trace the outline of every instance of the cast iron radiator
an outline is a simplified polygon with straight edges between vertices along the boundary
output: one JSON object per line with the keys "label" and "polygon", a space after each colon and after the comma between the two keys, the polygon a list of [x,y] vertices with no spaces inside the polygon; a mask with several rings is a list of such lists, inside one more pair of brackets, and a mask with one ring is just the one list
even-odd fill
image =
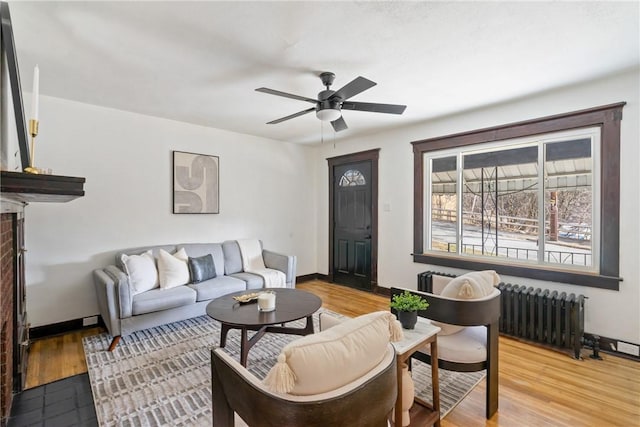
{"label": "cast iron radiator", "polygon": [[[580,359],[580,352],[584,338],[584,313],[585,299],[583,295],[568,294],[564,292],[553,291],[501,282],[497,287],[501,292],[501,316],[499,324],[499,331],[503,334],[528,340],[551,346],[572,350],[575,358]],[[435,274],[450,277],[456,276],[430,271],[418,273],[418,290],[427,292],[431,292],[431,276]]]}

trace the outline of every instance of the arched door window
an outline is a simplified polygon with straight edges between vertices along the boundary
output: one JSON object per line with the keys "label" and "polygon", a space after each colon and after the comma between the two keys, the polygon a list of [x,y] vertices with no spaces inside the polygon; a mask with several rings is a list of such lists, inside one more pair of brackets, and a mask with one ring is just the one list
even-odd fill
{"label": "arched door window", "polygon": [[359,186],[366,185],[366,180],[362,173],[358,170],[350,169],[345,172],[340,179],[339,184],[340,187]]}

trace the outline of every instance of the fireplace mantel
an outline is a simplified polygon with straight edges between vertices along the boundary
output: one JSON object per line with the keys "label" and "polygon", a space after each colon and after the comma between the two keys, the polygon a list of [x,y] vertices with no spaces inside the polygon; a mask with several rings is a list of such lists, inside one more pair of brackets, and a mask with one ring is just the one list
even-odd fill
{"label": "fireplace mantel", "polygon": [[39,202],[52,202],[56,203],[67,202],[83,196],[85,193],[83,188],[86,178],[52,175],[31,174],[18,172],[0,171],[0,184],[2,197],[11,200],[24,203]]}

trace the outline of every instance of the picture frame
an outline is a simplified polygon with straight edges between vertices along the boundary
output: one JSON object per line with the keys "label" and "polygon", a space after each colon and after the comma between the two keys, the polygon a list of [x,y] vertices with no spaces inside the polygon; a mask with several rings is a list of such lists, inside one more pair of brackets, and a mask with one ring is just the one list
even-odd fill
{"label": "picture frame", "polygon": [[219,156],[177,151],[173,151],[173,214],[219,214]]}

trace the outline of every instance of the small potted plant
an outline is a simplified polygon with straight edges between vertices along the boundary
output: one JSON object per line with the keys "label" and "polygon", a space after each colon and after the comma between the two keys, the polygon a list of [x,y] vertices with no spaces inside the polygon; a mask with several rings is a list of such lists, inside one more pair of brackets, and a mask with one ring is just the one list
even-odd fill
{"label": "small potted plant", "polygon": [[414,329],[417,319],[417,312],[420,310],[425,310],[429,305],[427,301],[422,297],[406,290],[401,294],[394,295],[389,306],[397,311],[398,320],[400,321],[404,329]]}

